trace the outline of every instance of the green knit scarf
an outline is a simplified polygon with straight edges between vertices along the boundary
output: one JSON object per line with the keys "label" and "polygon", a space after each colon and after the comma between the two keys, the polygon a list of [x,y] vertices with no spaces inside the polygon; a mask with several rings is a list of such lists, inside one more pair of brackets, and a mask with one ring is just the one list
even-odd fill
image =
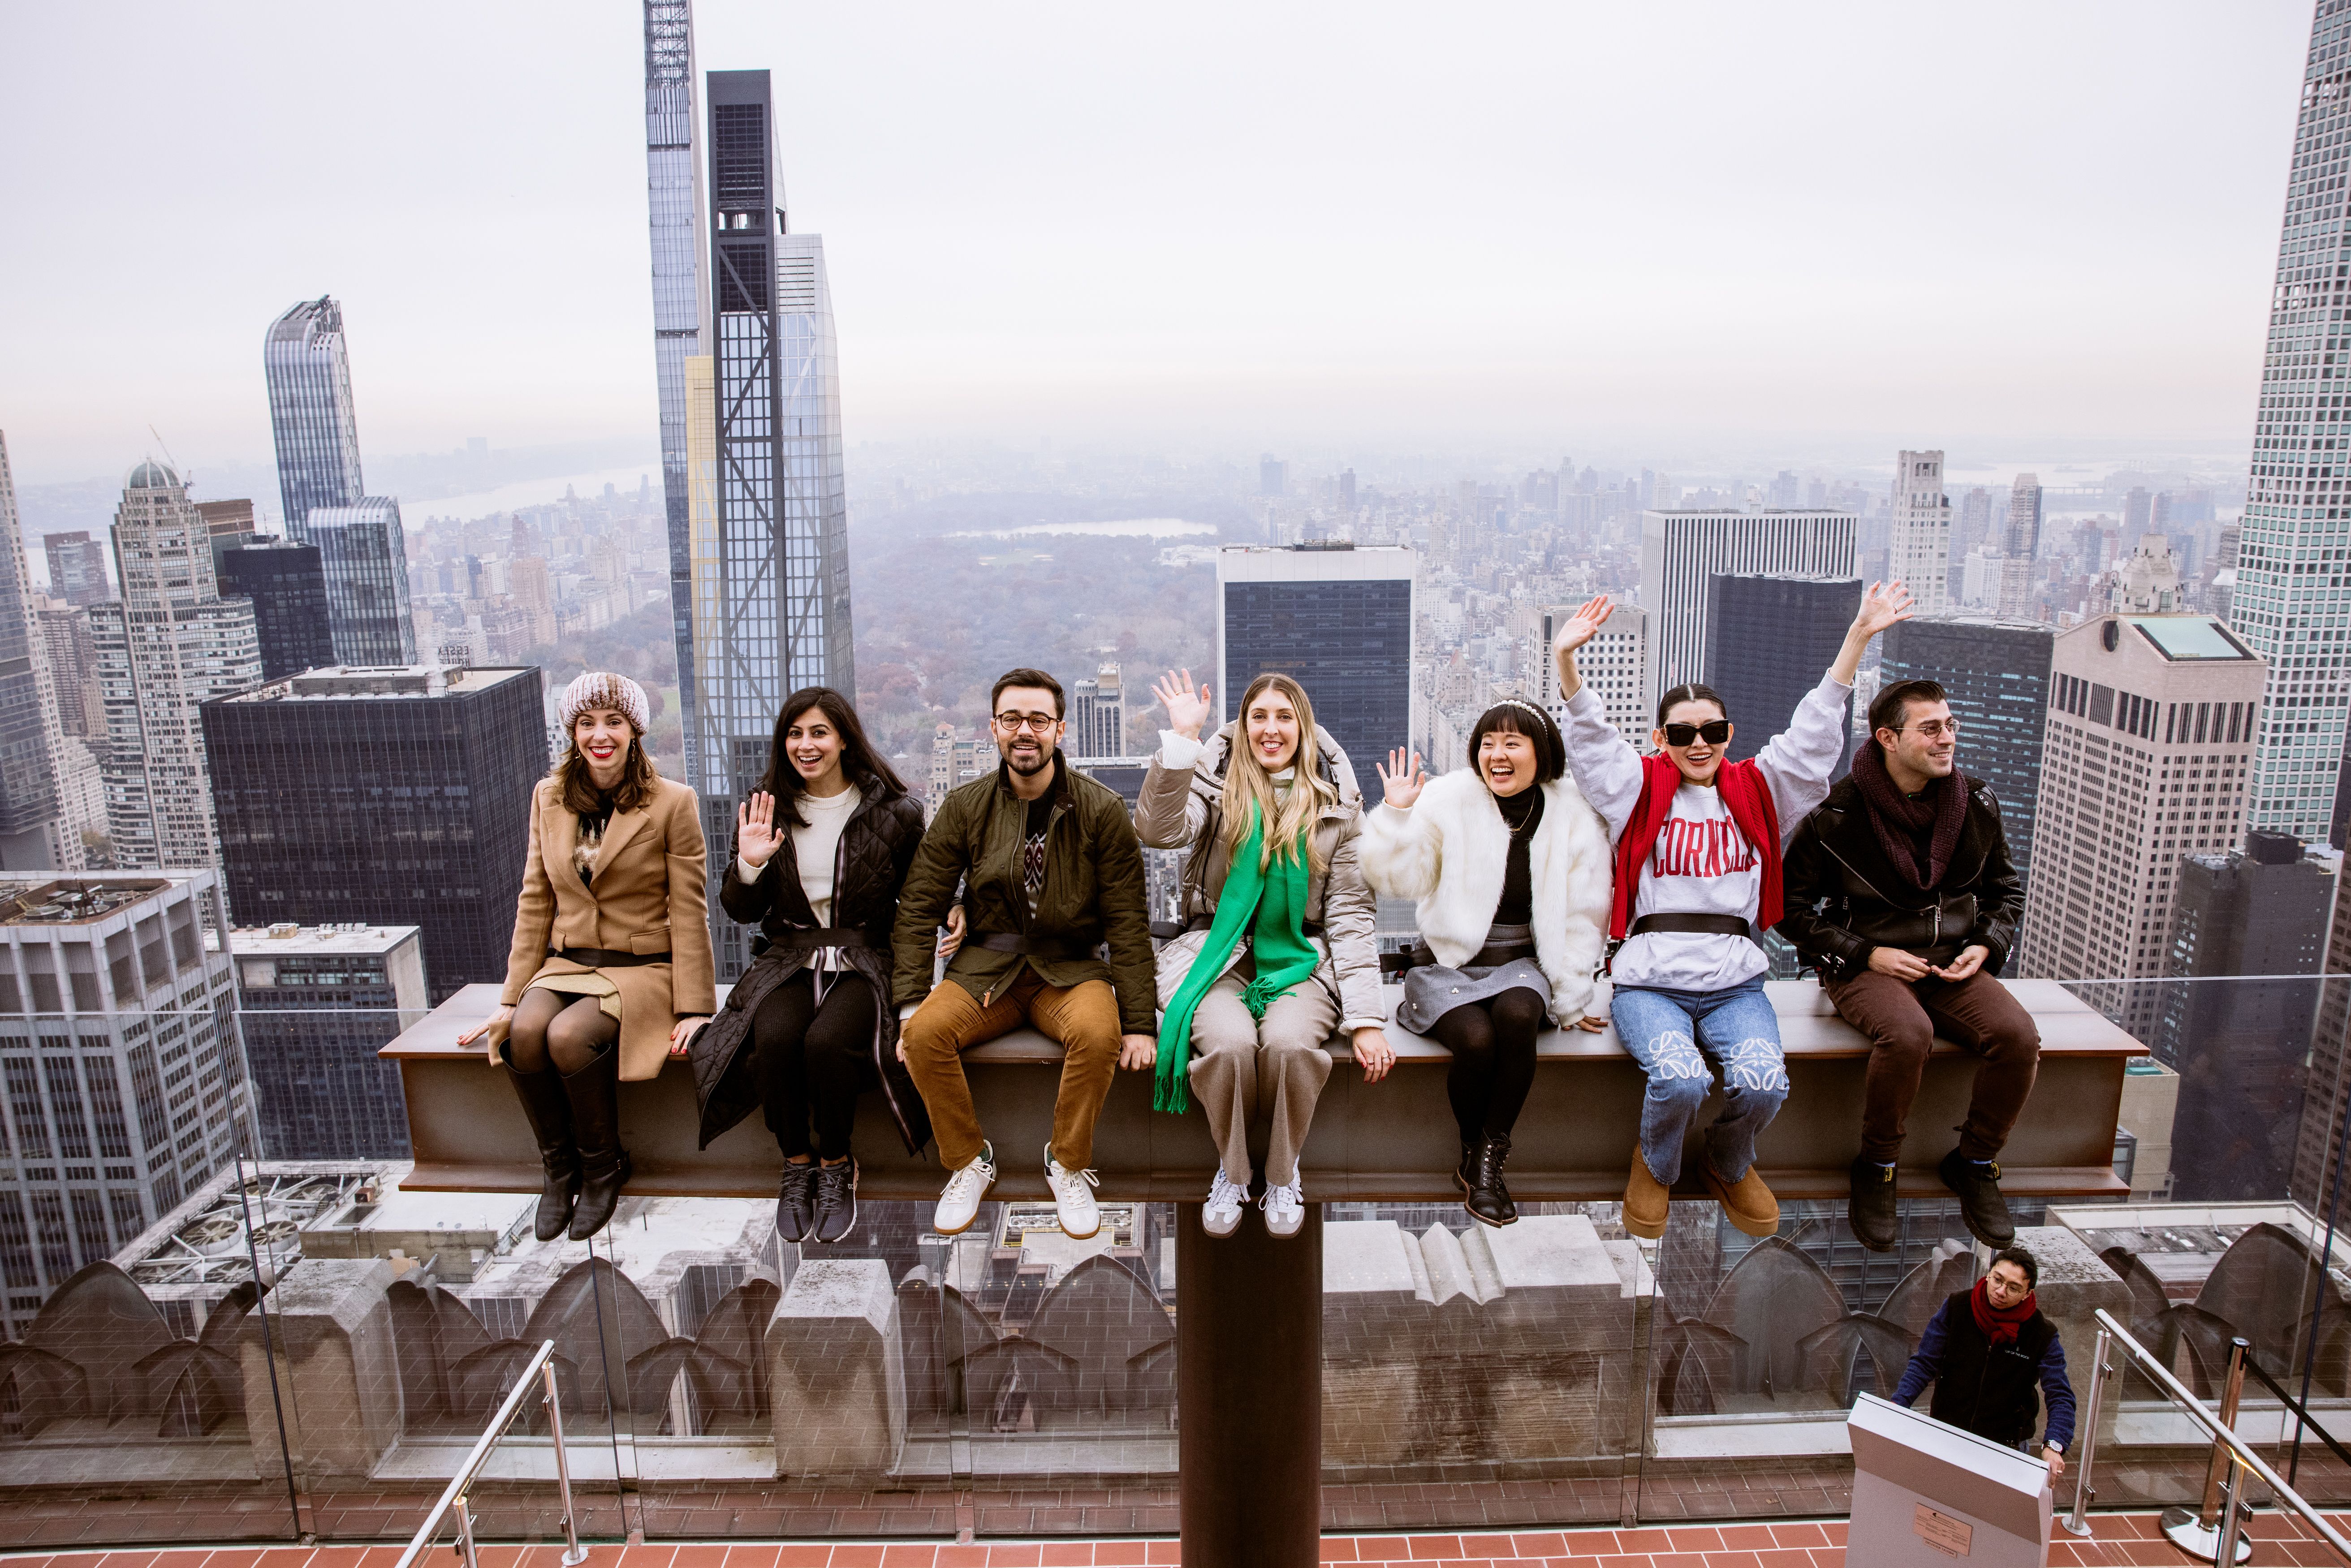
{"label": "green knit scarf", "polygon": [[1193,1019],[1199,1002],[1220,977],[1245,928],[1252,926],[1256,976],[1243,989],[1242,999],[1254,1018],[1261,1020],[1271,1002],[1313,975],[1320,956],[1303,934],[1309,873],[1303,839],[1275,852],[1269,867],[1261,866],[1262,811],[1252,802],[1250,830],[1233,853],[1208,936],[1161,1020],[1153,1104],[1156,1110],[1182,1115],[1189,1109],[1188,1068]]}

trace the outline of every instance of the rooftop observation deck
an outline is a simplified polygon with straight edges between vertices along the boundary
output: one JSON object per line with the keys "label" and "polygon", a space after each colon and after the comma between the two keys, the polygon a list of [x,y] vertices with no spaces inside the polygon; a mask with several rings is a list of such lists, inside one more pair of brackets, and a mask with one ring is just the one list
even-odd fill
{"label": "rooftop observation deck", "polygon": [[[1364,1084],[1341,1036],[1329,1044],[1338,1063],[1320,1102],[1301,1168],[1311,1200],[1451,1200],[1459,1150],[1442,1082],[1447,1051],[1390,1023],[1399,1064],[1384,1083]],[[2055,980],[2009,982],[2040,1025],[2043,1051],[2037,1086],[2003,1155],[2003,1190],[2022,1198],[2121,1197],[2127,1189],[2112,1166],[2125,1065],[2147,1049]],[[381,1050],[402,1072],[417,1164],[408,1188],[536,1192],[541,1179],[528,1132],[509,1089],[456,1037],[494,1010],[495,987],[468,986]],[[1539,1041],[1535,1086],[1514,1134],[1509,1185],[1520,1200],[1594,1201],[1621,1197],[1634,1146],[1645,1079],[1613,1032],[1549,1031]],[[1782,1198],[1842,1198],[1857,1143],[1869,1047],[1811,980],[1768,983],[1787,1052],[1792,1093],[1759,1146],[1764,1177]],[[774,1193],[781,1157],[756,1115],[700,1151],[691,1071],[673,1061],[655,1081],[622,1085],[623,1135],[635,1166],[630,1190],[641,1196],[762,1197]],[[1204,1116],[1154,1113],[1147,1073],[1120,1072],[1096,1132],[1094,1159],[1104,1199],[1198,1202],[1217,1162]],[[1038,1157],[1049,1137],[1059,1046],[1026,1029],[967,1051],[965,1061],[983,1123],[1000,1154],[999,1198],[1047,1197]],[[1935,1171],[1965,1114],[1977,1060],[1958,1046],[1938,1041],[1912,1114],[1898,1181],[1906,1197],[1944,1193]],[[932,1155],[909,1158],[877,1106],[858,1120],[861,1194],[872,1198],[932,1199],[943,1177]]]}

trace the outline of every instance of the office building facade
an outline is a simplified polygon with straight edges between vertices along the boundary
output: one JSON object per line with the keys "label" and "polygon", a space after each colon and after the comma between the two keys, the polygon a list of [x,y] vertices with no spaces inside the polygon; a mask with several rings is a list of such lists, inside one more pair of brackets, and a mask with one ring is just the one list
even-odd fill
{"label": "office building facade", "polygon": [[703,352],[702,333],[709,301],[700,258],[708,231],[695,141],[697,125],[695,68],[690,0],[644,0],[645,107],[654,343],[673,623],[688,784],[698,789],[699,728],[692,575],[693,544],[688,481],[686,363]]}
{"label": "office building facade", "polygon": [[319,549],[329,614],[329,633],[337,664],[368,666],[407,665],[417,661],[403,530],[397,499],[369,497],[354,506],[313,507],[309,517],[308,542]]}
{"label": "office building facade", "polygon": [[2037,559],[2043,513],[2043,494],[2035,474],[2021,474],[2012,481],[2003,534],[1996,610],[2002,618],[2011,620],[2038,620]]}
{"label": "office building facade", "polygon": [[[1712,577],[1708,583],[1707,630],[1700,679],[1719,693],[1735,730],[1727,754],[1732,760],[1750,758],[1787,728],[1797,709],[1835,658],[1860,602],[1864,585],[1855,579],[1822,579],[1767,574],[1726,573]],[[1842,777],[1846,768],[1843,751],[1832,777]],[[1852,702],[1847,697],[1845,732],[1849,737]]]}
{"label": "office building facade", "polygon": [[1960,723],[1956,765],[1967,778],[1984,780],[1998,801],[2011,857],[2029,879],[2046,730],[2054,627],[2037,622],[2012,622],[1980,614],[1949,614],[1898,622],[1879,635],[1878,690],[1905,680],[1929,679],[1944,686],[1953,717]]}
{"label": "office building facade", "polygon": [[379,1049],[429,1012],[421,931],[414,925],[300,926],[290,922],[229,933],[246,1058],[250,1071],[261,1157],[276,1160],[407,1159],[413,1153],[398,1067],[378,1056]]}
{"label": "office building facade", "polygon": [[80,1268],[110,1257],[251,1145],[250,1091],[235,1031],[233,980],[216,939],[225,925],[215,877],[205,871],[163,874],[99,874],[0,883],[0,1318],[14,1336],[53,1290]]}
{"label": "office building facade", "polygon": [[102,756],[113,863],[123,869],[213,867],[219,864],[212,796],[205,769],[196,707],[204,700],[256,686],[262,680],[258,642],[250,601],[219,598],[206,525],[173,470],[150,460],[129,475],[113,530],[121,598],[89,608],[108,736]]}
{"label": "office building facade", "polygon": [[59,841],[59,798],[55,768],[62,732],[47,667],[46,641],[37,630],[15,489],[5,437],[0,434],[0,871],[31,871],[57,868],[64,847]]}
{"label": "office building facade", "polygon": [[1849,511],[1831,508],[1791,511],[1715,509],[1653,510],[1643,513],[1640,601],[1652,618],[1651,654],[1646,703],[1652,710],[1664,689],[1701,679],[1707,643],[1708,580],[1721,573],[1761,573],[1844,580],[1857,575],[1856,517]]}
{"label": "office building facade", "polygon": [[1952,551],[1952,507],[1943,488],[1943,453],[1939,451],[1898,452],[1890,499],[1887,579],[1907,584],[1918,613],[1932,615],[1946,610]]}
{"label": "office building facade", "polygon": [[86,531],[45,535],[43,539],[52,595],[71,606],[86,606],[110,597],[112,591],[106,566],[107,549],[103,541],[91,539]]}
{"label": "office building facade", "polygon": [[223,597],[243,597],[252,601],[264,680],[276,680],[336,662],[320,547],[259,538],[219,551],[219,591]]}
{"label": "office building facade", "polygon": [[61,735],[90,745],[102,744],[105,734],[104,711],[98,681],[96,651],[88,611],[57,606],[35,611],[34,623],[44,650],[52,701],[57,710]]}
{"label": "office building facade", "polygon": [[[686,770],[704,800],[705,832],[715,843],[731,841],[734,808],[766,770],[777,708],[790,691],[816,685],[855,693],[836,342],[820,236],[789,232],[778,164],[769,73],[737,71],[706,75],[713,329],[705,371],[688,364],[688,483],[699,751]],[[710,908],[719,978],[731,981],[748,964],[747,934],[717,910],[716,866]]]}
{"label": "office building facade", "polygon": [[329,296],[293,306],[272,323],[265,337],[265,369],[284,520],[288,536],[298,542],[309,542],[308,515],[316,507],[357,506],[364,496],[344,328],[340,305]]}
{"label": "office building facade", "polygon": [[1077,680],[1071,695],[1064,750],[1074,758],[1119,758],[1128,754],[1124,740],[1125,715],[1121,665],[1104,663],[1092,678]]}
{"label": "office building facade", "polygon": [[[2290,1191],[2294,1199],[2315,1209],[2328,1198],[2344,1150],[2342,1143],[2346,1099],[2351,1101],[2351,979],[2337,977],[2323,981],[2309,1045],[2308,1092],[2295,1136]],[[2331,977],[2351,976],[2351,880],[2338,865],[2323,972]]]}
{"label": "office building facade", "polygon": [[1313,701],[1317,721],[1347,751],[1361,779],[1393,747],[1407,744],[1411,734],[1416,555],[1409,548],[1339,546],[1228,547],[1217,551],[1217,670],[1212,695],[1223,721],[1236,718],[1240,696],[1255,675],[1270,671],[1297,678]]}
{"label": "office building facade", "polygon": [[[2034,873],[2013,972],[2036,977],[2127,979],[2161,975],[2167,961],[2179,862],[2187,855],[2231,851],[2241,834],[2264,670],[2262,661],[2214,618],[2198,615],[2130,617],[2105,615],[2061,632],[2053,638],[2050,700],[2035,822]],[[2149,1037],[2159,988],[2104,987],[2091,998],[2142,1040]]]}
{"label": "office building facade", "polygon": [[2179,864],[2175,919],[2151,1049],[2182,1077],[2173,1144],[2192,1156],[2175,1162],[2175,1201],[2254,1201],[2273,1198],[2288,1186],[2294,1149],[2285,1135],[2297,1127],[2307,1089],[2313,1024],[2337,874],[2333,865],[2306,858],[2299,841],[2254,829],[2243,852],[2189,855]]}
{"label": "office building facade", "polygon": [[[1647,752],[1655,713],[1648,701],[1647,666],[1650,656],[1650,616],[1638,602],[1617,601],[1605,625],[1577,654],[1578,672],[1583,684],[1601,698],[1609,724],[1639,751]],[[1556,656],[1552,653],[1561,625],[1573,612],[1569,607],[1545,611],[1541,617],[1541,647],[1539,656],[1539,701],[1557,722],[1564,723],[1564,703],[1559,694]]]}
{"label": "office building facade", "polygon": [[228,904],[245,925],[413,925],[422,927],[425,977],[435,1004],[466,983],[502,981],[525,862],[530,792],[549,766],[540,675],[537,668],[346,668],[335,665],[203,705],[202,751],[218,803]]}

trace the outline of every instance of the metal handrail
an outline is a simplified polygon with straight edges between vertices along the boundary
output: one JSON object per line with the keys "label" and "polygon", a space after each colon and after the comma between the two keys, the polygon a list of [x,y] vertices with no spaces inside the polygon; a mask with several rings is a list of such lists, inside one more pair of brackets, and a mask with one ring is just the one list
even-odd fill
{"label": "metal handrail", "polygon": [[466,1568],[478,1568],[471,1516],[465,1494],[493,1449],[522,1408],[534,1380],[543,1384],[540,1398],[549,1414],[567,1547],[560,1562],[568,1568],[577,1568],[588,1556],[579,1541],[560,1419],[559,1392],[552,1359],[556,1343],[549,1339],[536,1352],[489,1425],[460,1467],[397,1563],[394,1568],[411,1568],[432,1543],[432,1539],[444,1514],[454,1507],[458,1520],[459,1548]]}
{"label": "metal handrail", "polygon": [[2118,1344],[2174,1405],[2213,1437],[2217,1458],[2224,1450],[2231,1478],[2221,1515],[2217,1563],[2233,1563],[2240,1534],[2241,1469],[2257,1476],[2283,1504],[2298,1515],[2346,1560],[2351,1562],[2351,1539],[2346,1539],[2184,1385],[2105,1309],[2097,1310],[2094,1319],[2099,1324],[2074,1504],[2066,1527],[2076,1535],[2089,1534],[2085,1515],[2095,1490],[2090,1484],[2105,1390],[2119,1368],[2109,1362],[2109,1350]]}

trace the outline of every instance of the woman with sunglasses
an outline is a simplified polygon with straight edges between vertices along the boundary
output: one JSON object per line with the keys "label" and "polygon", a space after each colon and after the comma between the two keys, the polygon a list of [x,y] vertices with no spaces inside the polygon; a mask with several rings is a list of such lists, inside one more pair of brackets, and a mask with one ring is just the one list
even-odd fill
{"label": "woman with sunglasses", "polygon": [[1778,1202],[1753,1167],[1756,1139],[1784,1102],[1789,1085],[1775,1013],[1762,988],[1768,964],[1759,939],[1782,910],[1782,855],[1798,823],[1823,799],[1846,751],[1847,707],[1862,654],[1876,633],[1911,615],[1910,594],[1901,583],[1868,586],[1834,663],[1782,733],[1749,759],[1727,760],[1735,727],[1719,694],[1704,685],[1679,685],[1662,695],[1650,740],[1656,752],[1642,758],[1608,721],[1599,697],[1583,688],[1573,656],[1608,621],[1614,604],[1604,593],[1578,608],[1555,640],[1568,768],[1604,820],[1617,852],[1610,936],[1622,943],[1612,964],[1612,1015],[1621,1043],[1643,1066],[1647,1081],[1637,1145],[1623,1204],[1625,1229],[1641,1239],[1661,1238],[1687,1142],[1719,1066],[1725,1103],[1699,1159],[1699,1178],[1740,1231],[1761,1237],[1777,1232]]}
{"label": "woman with sunglasses", "polygon": [[1486,1226],[1508,1226],[1519,1217],[1501,1175],[1516,1122],[1532,1085],[1537,1038],[1545,1021],[1597,1031],[1605,1021],[1587,1015],[1603,952],[1611,865],[1603,823],[1563,770],[1565,758],[1559,728],[1535,704],[1508,697],[1480,716],[1468,742],[1468,768],[1424,780],[1419,756],[1397,749],[1380,771],[1385,802],[1364,819],[1360,853],[1366,880],[1382,895],[1415,898],[1420,936],[1395,1016],[1400,1024],[1445,1046],[1451,1054],[1447,1087],[1464,1149],[1458,1178],[1468,1214]]}

